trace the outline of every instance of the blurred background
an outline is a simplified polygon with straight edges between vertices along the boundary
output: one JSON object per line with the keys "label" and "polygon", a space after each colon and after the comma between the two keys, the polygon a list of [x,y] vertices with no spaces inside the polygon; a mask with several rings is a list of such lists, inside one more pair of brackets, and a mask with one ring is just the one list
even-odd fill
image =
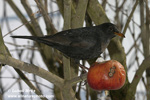
{"label": "blurred background", "polygon": [[[0,0],[0,24],[4,41],[4,42],[12,56],[13,57],[22,61],[39,66],[44,69],[52,72],[61,77],[63,77],[62,68],[62,58],[61,53],[53,49],[34,42],[29,40],[13,39],[9,36],[14,35],[28,35],[26,36],[35,35],[40,36],[53,34],[63,30],[64,26],[64,22],[63,13],[62,9],[61,4],[64,0],[44,0],[42,1],[45,8],[45,11],[50,18],[50,22],[46,22],[41,10],[37,5],[36,0]],[[112,23],[116,24],[118,28],[121,32],[125,34],[126,38],[120,40],[123,47],[126,55],[126,59],[127,73],[129,82],[131,82],[137,69],[138,69],[143,60],[150,54],[150,1],[146,0],[98,0],[98,2],[103,8],[108,18]],[[29,87],[20,77],[16,72],[11,66],[6,65],[0,69],[0,92],[2,95],[3,100],[41,100]],[[30,81],[35,87],[39,89],[42,94],[47,95],[48,100],[59,100],[57,89],[53,84],[42,78],[33,74],[22,71],[26,75]],[[106,96],[105,91],[95,92],[87,92],[91,91],[87,85],[84,85],[84,82],[80,82],[77,86],[75,90],[80,100],[112,100]],[[138,84],[134,100],[149,100],[150,90],[150,86],[149,82],[150,78],[150,69],[146,69],[141,79]],[[90,13],[86,12],[85,17],[84,24],[78,27],[94,26],[95,24],[91,19],[89,14]],[[106,60],[111,60],[108,50],[106,50],[101,56]],[[33,95],[36,97],[13,97],[19,95]],[[74,6],[81,0],[73,0]],[[79,76],[82,72],[80,69],[78,73]],[[35,29],[29,28],[33,25]],[[44,51],[47,47],[49,51]],[[50,29],[47,27],[50,26]],[[24,91],[22,92],[18,90]]]}

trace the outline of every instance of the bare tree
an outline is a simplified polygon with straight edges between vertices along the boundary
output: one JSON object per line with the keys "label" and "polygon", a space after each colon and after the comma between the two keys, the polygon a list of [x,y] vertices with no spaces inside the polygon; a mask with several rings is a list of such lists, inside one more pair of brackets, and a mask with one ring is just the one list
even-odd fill
{"label": "bare tree", "polygon": [[[43,100],[48,100],[47,96],[41,96],[45,94],[42,90],[43,83],[38,82],[37,75],[46,80],[54,85],[52,89],[54,97],[53,99],[62,100],[82,100],[82,98],[94,100],[100,100],[101,97],[105,97],[106,100],[108,99],[107,95],[103,95],[102,96],[103,92],[98,92],[91,89],[88,84],[82,85],[83,81],[86,80],[86,73],[82,75],[82,70],[81,72],[77,65],[73,65],[72,60],[63,56],[60,52],[52,48],[39,43],[29,44],[25,45],[21,45],[14,39],[12,39],[12,42],[8,42],[4,41],[6,37],[13,34],[17,30],[21,29],[23,26],[27,29],[28,33],[34,36],[38,36],[51,35],[56,33],[62,28],[61,30],[64,30],[82,27],[85,26],[92,26],[101,24],[105,22],[114,22],[121,31],[122,29],[122,33],[126,35],[126,39],[121,39],[117,37],[112,40],[109,45],[107,49],[103,54],[104,59],[114,59],[120,62],[124,67],[127,73],[125,85],[121,89],[117,90],[109,91],[109,99],[114,100],[130,100],[134,99],[138,100],[137,96],[139,94],[137,90],[138,83],[141,82],[144,84],[145,92],[145,96],[142,97],[142,99],[146,98],[148,100],[150,99],[150,67],[150,25],[150,9],[148,0],[132,0],[134,1],[126,0],[115,0],[111,1],[107,0],[58,0],[55,1],[51,0],[20,0],[21,8],[15,0],[3,0],[3,15],[1,19],[0,36],[0,99],[5,95],[6,91],[12,88],[13,84],[17,83],[21,90],[23,87],[21,80],[25,82],[30,89],[35,90],[35,93]],[[4,83],[6,83],[2,76],[5,72],[1,69],[7,65],[14,67],[14,72],[17,72],[19,78],[15,77],[13,73],[11,78],[16,79],[16,82],[12,84],[9,88],[6,88]],[[7,9],[9,7],[16,14],[16,18],[20,19],[21,25],[12,30],[12,27],[9,23],[9,18],[7,14],[9,13]],[[45,65],[48,70],[46,70],[40,66],[35,66],[37,65],[34,61],[37,50]],[[9,48],[10,44],[14,46],[18,59],[12,56],[12,52]],[[134,76],[130,83],[129,80],[128,74],[134,73],[130,71],[132,68],[136,69]],[[35,85],[25,74],[25,72],[32,73]],[[22,58],[27,50],[31,55],[26,55],[28,62],[29,63],[25,63]],[[5,23],[9,32],[5,34],[3,32],[3,27]],[[57,15],[53,9],[58,7]],[[96,60],[86,61],[86,63],[92,64],[90,63]],[[146,77],[143,76],[144,71],[146,71]],[[40,24],[41,20],[44,26],[44,28]],[[31,1],[35,3],[31,6]],[[60,22],[64,22],[63,23],[62,27]],[[20,99],[25,100],[25,98],[23,97]],[[81,94],[85,94],[85,96],[79,95]],[[25,12],[22,11],[23,8]],[[83,60],[83,64],[85,63]],[[80,92],[84,91],[84,93]]]}

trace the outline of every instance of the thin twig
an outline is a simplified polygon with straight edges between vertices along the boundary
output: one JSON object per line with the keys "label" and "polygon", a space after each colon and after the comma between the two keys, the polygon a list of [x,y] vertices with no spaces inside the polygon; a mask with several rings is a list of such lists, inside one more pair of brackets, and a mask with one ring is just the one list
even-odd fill
{"label": "thin twig", "polygon": [[[4,35],[3,38],[15,31],[21,27],[30,23],[31,22],[33,21],[31,20],[29,21],[28,21],[25,23],[24,23],[21,25],[12,30]],[[43,16],[41,15],[40,15],[34,19],[37,19]],[[58,10],[55,11],[47,14],[55,13],[53,12],[58,12]],[[38,12],[40,11],[38,11],[33,14],[36,14]]]}
{"label": "thin twig", "polygon": [[136,0],[136,1],[133,7],[129,17],[128,18],[123,31],[123,34],[125,34],[128,27],[131,19],[136,8],[139,2],[139,0]]}

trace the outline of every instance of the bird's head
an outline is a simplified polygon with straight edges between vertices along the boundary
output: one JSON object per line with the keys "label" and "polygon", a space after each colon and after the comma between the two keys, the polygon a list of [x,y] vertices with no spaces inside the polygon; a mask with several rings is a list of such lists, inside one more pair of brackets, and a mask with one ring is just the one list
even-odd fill
{"label": "bird's head", "polygon": [[105,30],[105,35],[106,35],[112,38],[116,36],[117,35],[121,37],[125,38],[124,34],[123,34],[117,29],[116,25],[115,25],[111,23],[104,23],[102,24],[103,30],[104,32]]}

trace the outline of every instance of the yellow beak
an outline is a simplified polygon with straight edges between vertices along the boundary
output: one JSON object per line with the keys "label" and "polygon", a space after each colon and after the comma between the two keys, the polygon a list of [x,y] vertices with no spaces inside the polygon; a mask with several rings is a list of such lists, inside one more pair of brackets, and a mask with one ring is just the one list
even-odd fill
{"label": "yellow beak", "polygon": [[115,34],[124,38],[125,38],[125,35],[121,33],[114,32],[114,34]]}

